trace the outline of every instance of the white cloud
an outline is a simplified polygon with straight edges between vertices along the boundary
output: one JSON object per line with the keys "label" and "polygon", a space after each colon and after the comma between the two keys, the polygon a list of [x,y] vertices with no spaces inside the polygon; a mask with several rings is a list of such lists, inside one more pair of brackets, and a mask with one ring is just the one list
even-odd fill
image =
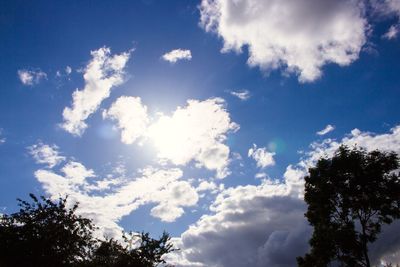
{"label": "white cloud", "polygon": [[151,209],[151,215],[154,217],[160,218],[162,221],[167,222],[172,222],[176,220],[176,218],[181,216],[185,212],[184,211],[181,207],[173,206],[169,206],[168,203],[160,203],[160,204]]}
{"label": "white cloud", "polygon": [[264,179],[268,178],[268,177],[267,173],[263,172],[258,172],[260,173],[256,173],[255,178],[258,179]]}
{"label": "white cloud", "polygon": [[68,179],[70,183],[77,184],[79,185],[84,184],[86,179],[88,178],[95,177],[94,171],[90,169],[89,170],[82,164],[78,162],[71,161],[66,164],[66,166],[65,164],[61,170],[64,174],[66,179]]}
{"label": "white cloud", "polygon": [[218,187],[214,182],[206,181],[201,181],[196,189],[198,191],[196,192],[210,191],[214,191],[218,189]]}
{"label": "white cloud", "polygon": [[256,144],[253,144],[253,147],[249,149],[248,153],[248,157],[249,157],[253,158],[256,162],[257,163],[257,167],[262,168],[264,168],[268,166],[272,166],[275,165],[274,157],[275,153],[273,152],[269,152],[265,147],[259,148],[257,148]]}
{"label": "white cloud", "polygon": [[224,144],[228,132],[234,131],[238,130],[239,126],[231,121],[230,117],[224,106],[224,100],[219,98],[214,98],[203,101],[189,100],[186,107],[178,107],[174,113],[170,116],[163,115],[157,120],[149,126],[147,135],[154,144],[158,151],[158,158],[168,160],[177,165],[184,165],[194,160],[197,167],[204,167],[211,170],[217,170],[217,178],[223,178],[229,174],[228,168],[229,160],[229,147]]}
{"label": "white cloud", "polygon": [[164,54],[162,57],[164,60],[172,63],[176,63],[179,60],[191,60],[192,58],[191,52],[190,50],[182,49],[176,49]]}
{"label": "white cloud", "polygon": [[394,39],[398,36],[399,32],[399,25],[391,25],[391,26],[387,32],[383,35],[383,38],[390,40]]}
{"label": "white cloud", "polygon": [[6,138],[1,136],[3,135],[2,134],[3,130],[4,129],[0,128],[0,145],[6,142]]}
{"label": "white cloud", "polygon": [[18,76],[20,80],[23,85],[27,85],[32,86],[38,84],[41,80],[46,79],[47,79],[47,74],[44,72],[40,70],[31,70],[21,69],[23,70],[18,70]]}
{"label": "white cloud", "polygon": [[372,3],[372,5],[376,12],[377,12],[381,15],[386,16],[396,16],[400,17],[400,1],[398,0],[374,0],[370,2]]}
{"label": "white cloud", "polygon": [[330,132],[334,130],[335,128],[336,127],[329,124],[325,127],[325,128],[317,132],[316,134],[321,136],[325,135]]}
{"label": "white cloud", "polygon": [[117,121],[118,128],[121,129],[121,141],[126,144],[132,144],[135,140],[144,135],[148,125],[149,121],[147,111],[147,107],[142,104],[140,97],[132,97],[122,96],[115,101],[108,110],[103,112],[103,118],[109,118]]}
{"label": "white cloud", "polygon": [[332,139],[326,139],[320,142],[315,142],[311,144],[312,151],[306,154],[306,157],[299,163],[303,166],[307,168],[315,163],[319,158],[324,157],[328,157],[332,156],[342,143],[350,147],[357,146],[362,147],[368,150],[375,150],[377,149],[385,151],[394,151],[400,155],[400,126],[396,126],[390,130],[390,133],[382,134],[376,134],[368,132],[363,132],[356,128],[351,131],[351,133],[339,141]]}
{"label": "white cloud", "polygon": [[56,77],[59,78],[64,77],[62,76],[67,77],[72,73],[72,68],[70,66],[66,66],[64,70],[64,71],[57,70],[56,73]]}
{"label": "white cloud", "polygon": [[243,90],[239,91],[230,91],[230,94],[238,98],[243,101],[248,100],[250,97],[251,96],[249,91],[247,90]]}
{"label": "white cloud", "polygon": [[[351,146],[356,144],[369,150],[378,149],[400,153],[400,125],[392,129],[389,133],[377,134],[365,132],[355,129],[350,134],[338,142],[328,138],[322,142],[310,144],[310,150],[298,164],[288,166],[282,181],[263,180],[260,185],[252,185],[232,187],[221,192],[210,207],[212,214],[204,215],[178,238],[173,239],[180,251],[168,256],[168,261],[178,267],[187,267],[191,266],[212,267],[228,266],[232,267],[251,266],[291,267],[296,265],[296,257],[303,255],[308,249],[308,241],[311,236],[311,229],[304,216],[306,206],[303,200],[304,177],[309,167],[314,165],[319,158],[325,156],[332,156],[341,143]],[[370,254],[374,267],[382,258],[389,262],[400,262],[400,241],[397,234],[400,229],[400,221],[384,227],[377,241],[369,247]]]}
{"label": "white cloud", "polygon": [[187,231],[182,234],[176,245],[182,250],[169,257],[169,263],[179,266],[195,266],[212,267],[229,266],[233,267],[252,266],[290,267],[295,265],[295,258],[307,251],[307,240],[311,230],[304,218],[305,204],[301,199],[290,195],[289,187],[285,184],[275,184],[264,181],[261,185],[257,186],[252,185],[229,188],[219,194],[211,207],[212,214],[202,216],[199,221],[189,227]]}
{"label": "white cloud", "polygon": [[371,5],[376,14],[380,15],[383,19],[390,19],[394,17],[397,17],[397,22],[391,25],[385,34],[382,35],[382,39],[383,38],[390,40],[394,39],[398,36],[400,29],[400,1],[398,0],[373,0],[371,1],[372,5]]}
{"label": "white cloud", "polygon": [[191,206],[195,205],[198,201],[199,197],[196,191],[188,182],[184,181],[180,181],[169,185],[163,190],[159,192],[161,200],[159,204],[151,210],[151,215],[155,217],[159,218],[163,221],[168,222],[174,221],[184,213],[184,210],[180,207]]}
{"label": "white cloud", "polygon": [[104,118],[110,118],[116,120],[118,128],[121,129],[121,141],[127,144],[131,144],[141,139],[140,144],[151,144],[156,148],[157,156],[161,162],[170,162],[176,165],[185,165],[193,161],[198,168],[204,167],[207,169],[217,171],[217,178],[223,178],[230,174],[228,167],[230,160],[230,149],[225,143],[228,133],[236,131],[240,128],[236,123],[232,122],[229,114],[225,107],[225,101],[220,98],[213,98],[202,101],[194,100],[188,100],[186,106],[177,108],[170,116],[158,113],[156,117],[150,117],[147,112],[147,107],[141,103],[140,97],[129,97],[123,96],[113,103],[110,109],[102,113]]}
{"label": "white cloud", "polygon": [[64,161],[65,161],[65,157],[60,155],[58,151],[58,147],[55,145],[50,145],[44,144],[41,142],[37,143],[39,144],[35,144],[29,147],[28,148],[29,152],[33,157],[37,163],[42,164],[47,164],[49,168],[52,168]]}
{"label": "white cloud", "polygon": [[76,90],[71,97],[73,98],[72,107],[66,107],[63,112],[63,117],[64,121],[61,125],[62,128],[73,135],[80,136],[87,127],[85,120],[98,109],[103,100],[109,97],[112,88],[123,83],[124,79],[124,69],[126,64],[130,57],[130,51],[115,55],[111,55],[111,49],[104,47],[94,51],[91,51],[92,59],[85,68],[84,73],[85,87],[81,90]]}
{"label": "white cloud", "polygon": [[322,75],[321,68],[327,63],[335,63],[341,66],[348,65],[357,59],[362,48],[366,41],[367,22],[363,15],[363,6],[360,1],[336,0],[321,1],[317,0],[240,0],[236,1],[222,0],[202,0],[200,8],[201,16],[200,24],[208,32],[214,32],[224,40],[222,52],[234,51],[238,53],[242,52],[243,47],[247,47],[249,55],[248,62],[249,66],[257,66],[266,71],[283,68],[285,72],[298,74],[301,82],[313,81]]}
{"label": "white cloud", "polygon": [[100,228],[98,234],[113,237],[120,235],[122,229],[118,224],[119,220],[124,216],[128,215],[144,204],[153,204],[157,205],[151,210],[151,215],[167,222],[174,221],[184,213],[184,208],[196,205],[199,198],[195,188],[186,181],[182,180],[183,173],[179,168],[159,169],[148,167],[139,171],[137,177],[117,177],[110,175],[103,178],[79,162],[64,157],[60,160],[57,146],[41,145],[31,147],[33,157],[40,163],[45,163],[52,167],[61,162],[67,162],[58,170],[40,169],[35,172],[35,176],[42,185],[47,194],[56,199],[60,196],[68,195],[70,203],[79,202],[78,213],[94,220],[95,224]]}
{"label": "white cloud", "polygon": [[72,73],[72,68],[70,66],[66,66],[65,68],[65,72],[68,76],[69,75]]}

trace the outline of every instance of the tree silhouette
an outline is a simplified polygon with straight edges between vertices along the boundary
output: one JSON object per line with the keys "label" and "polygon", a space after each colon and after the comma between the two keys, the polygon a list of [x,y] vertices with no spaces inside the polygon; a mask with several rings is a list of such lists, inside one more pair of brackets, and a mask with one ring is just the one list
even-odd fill
{"label": "tree silhouette", "polygon": [[[166,263],[162,258],[162,256],[172,251],[173,251],[172,244],[170,244],[170,238],[168,234],[164,232],[160,239],[154,239],[150,237],[148,233],[134,234],[131,233],[123,235],[124,240],[127,245],[123,245],[119,242],[113,239],[110,239],[100,242],[99,246],[95,249],[93,254],[85,266],[102,267],[108,266],[117,267],[152,267],[157,266],[162,263]],[[129,241],[134,239],[137,240],[139,244],[133,248],[129,245]]]}
{"label": "tree silhouette", "polygon": [[42,197],[39,199],[32,194],[30,194],[33,204],[18,199],[20,208],[19,212],[9,215],[3,215],[0,220],[0,266],[70,266],[79,263],[88,256],[88,252],[94,244],[92,233],[94,227],[89,219],[84,218],[75,214],[77,207],[76,203],[70,210],[66,206],[67,198],[61,198],[55,203],[49,199]]}
{"label": "tree silhouette", "polygon": [[357,266],[370,267],[371,263],[368,254],[368,244],[376,240],[383,224],[390,224],[395,219],[400,218],[400,179],[398,171],[399,161],[397,154],[378,151],[367,152],[356,147],[352,149],[342,145],[332,158],[322,158],[317,162],[316,167],[309,169],[309,176],[305,177],[305,200],[308,205],[308,209],[305,215],[310,223],[315,228],[310,242],[311,251],[304,256],[298,258],[298,265],[302,267],[325,267],[331,262],[336,262],[340,266]]}
{"label": "tree silhouette", "polygon": [[[96,228],[90,220],[76,214],[78,204],[73,205],[72,208],[67,208],[67,197],[61,198],[56,203],[45,197],[38,198],[30,193],[32,203],[18,199],[20,211],[9,215],[0,215],[0,267],[7,267],[23,266],[28,267],[61,267],[65,266],[82,267],[153,267],[165,262],[162,257],[173,250],[169,235],[165,231],[159,239],[152,239],[148,233],[133,234],[131,233],[122,235],[124,242],[119,242],[113,239],[101,240],[93,238],[93,232]],[[138,242],[135,246],[131,246],[128,242],[134,239]]]}

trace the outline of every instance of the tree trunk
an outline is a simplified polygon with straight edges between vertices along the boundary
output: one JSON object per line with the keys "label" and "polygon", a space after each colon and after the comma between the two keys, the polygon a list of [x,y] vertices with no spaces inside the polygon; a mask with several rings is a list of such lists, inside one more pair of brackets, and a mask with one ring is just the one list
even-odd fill
{"label": "tree trunk", "polygon": [[368,254],[367,240],[366,236],[365,227],[365,223],[363,222],[361,222],[362,230],[362,235],[361,239],[362,243],[362,248],[365,260],[366,267],[371,267],[371,266]]}

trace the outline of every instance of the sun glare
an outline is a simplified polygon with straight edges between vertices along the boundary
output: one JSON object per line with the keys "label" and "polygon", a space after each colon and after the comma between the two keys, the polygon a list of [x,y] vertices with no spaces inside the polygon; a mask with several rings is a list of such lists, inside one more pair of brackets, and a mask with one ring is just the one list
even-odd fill
{"label": "sun glare", "polygon": [[157,150],[159,158],[170,160],[173,164],[185,164],[192,160],[202,161],[204,166],[214,165],[208,160],[204,160],[213,158],[211,154],[219,155],[222,153],[216,153],[224,150],[221,157],[225,160],[228,153],[226,147],[223,143],[226,139],[226,133],[239,127],[230,121],[229,115],[223,107],[223,102],[219,99],[209,99],[205,101],[188,101],[188,105],[182,108],[178,108],[171,116],[161,115],[154,123],[150,125],[146,134],[148,139],[153,143]]}
{"label": "sun glare", "polygon": [[161,116],[158,121],[150,126],[148,130],[148,136],[156,148],[158,152],[158,156],[161,158],[166,158],[171,159],[174,163],[178,164],[182,164],[186,162],[185,155],[186,154],[182,152],[185,148],[181,146],[188,143],[188,136],[190,136],[189,130],[184,124],[169,117],[165,116]]}

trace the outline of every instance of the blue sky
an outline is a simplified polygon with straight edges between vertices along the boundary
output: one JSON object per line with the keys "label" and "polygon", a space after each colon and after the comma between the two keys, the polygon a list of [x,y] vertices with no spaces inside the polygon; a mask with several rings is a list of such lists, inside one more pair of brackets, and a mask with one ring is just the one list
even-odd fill
{"label": "blue sky", "polygon": [[[178,266],[293,266],[295,257],[306,251],[310,230],[303,216],[305,208],[302,198],[302,177],[318,157],[331,154],[342,143],[368,148],[400,151],[399,105],[400,93],[400,48],[398,39],[400,6],[399,0],[366,1],[266,0],[245,0],[161,1],[0,1],[0,76],[1,80],[0,101],[0,213],[16,211],[16,198],[26,198],[29,192],[56,197],[67,194],[81,203],[81,213],[92,218],[104,231],[99,234],[112,236],[123,230],[149,231],[156,236],[165,230],[171,234],[181,251],[169,259]],[[375,260],[383,259],[400,248],[398,240],[386,246],[378,242]],[[227,244],[242,248],[241,252],[217,257]],[[386,238],[399,229],[395,225],[383,233]],[[281,256],[288,249],[293,253],[293,258]]]}

